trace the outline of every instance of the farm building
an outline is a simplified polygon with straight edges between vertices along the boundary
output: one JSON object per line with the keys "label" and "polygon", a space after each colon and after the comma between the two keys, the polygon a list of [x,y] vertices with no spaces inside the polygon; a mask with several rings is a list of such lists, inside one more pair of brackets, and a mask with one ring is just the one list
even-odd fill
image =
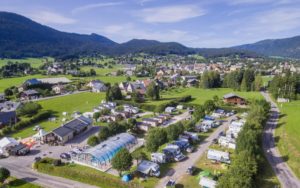
{"label": "farm building", "polygon": [[223,96],[223,98],[224,102],[227,103],[235,105],[244,105],[246,104],[246,100],[243,98],[233,93],[230,93]]}
{"label": "farm building", "polygon": [[92,167],[97,169],[102,170],[109,168],[112,159],[116,154],[117,152],[123,148],[125,148],[129,150],[131,149],[138,144],[137,138],[133,136],[130,134],[126,133],[122,133],[115,136],[109,138],[105,141],[101,143],[96,146],[86,150],[72,158],[73,161],[78,163]]}
{"label": "farm building", "polygon": [[51,132],[44,136],[41,141],[45,142],[46,143],[51,143],[55,144],[55,143],[59,144],[63,144],[67,142],[73,138],[73,137],[86,131],[90,129],[92,125],[92,120],[83,116],[81,116],[79,117],[74,119],[59,127],[55,129]]}

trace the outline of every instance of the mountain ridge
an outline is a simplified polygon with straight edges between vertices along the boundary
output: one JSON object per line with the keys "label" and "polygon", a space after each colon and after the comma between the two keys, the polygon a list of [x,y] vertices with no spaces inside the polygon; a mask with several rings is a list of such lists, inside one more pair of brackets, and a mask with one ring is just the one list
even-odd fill
{"label": "mountain ridge", "polygon": [[225,56],[232,56],[237,55],[249,57],[264,55],[271,56],[295,57],[300,58],[300,36],[283,39],[270,39],[257,42],[252,44],[248,44],[225,48],[191,48],[176,42],[161,42],[156,40],[138,39],[133,39],[123,43],[117,43],[104,36],[93,33],[89,35],[85,34],[70,33],[59,31],[48,26],[43,25],[21,15],[15,13],[5,12],[0,12],[0,57],[11,57],[15,58],[26,57],[55,56],[82,55],[89,55],[97,53],[108,55],[120,55],[132,53],[138,53],[142,52],[146,53],[159,55],[172,54],[177,54],[184,55],[197,53],[206,57]]}

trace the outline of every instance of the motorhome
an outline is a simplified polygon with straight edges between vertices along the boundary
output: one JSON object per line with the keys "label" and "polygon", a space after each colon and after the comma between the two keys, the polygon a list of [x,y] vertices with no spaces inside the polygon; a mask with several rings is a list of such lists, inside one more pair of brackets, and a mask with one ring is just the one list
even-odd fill
{"label": "motorhome", "polygon": [[152,176],[159,177],[160,173],[160,168],[158,164],[150,161],[144,160],[139,164],[138,163],[137,171],[143,174],[148,176]]}

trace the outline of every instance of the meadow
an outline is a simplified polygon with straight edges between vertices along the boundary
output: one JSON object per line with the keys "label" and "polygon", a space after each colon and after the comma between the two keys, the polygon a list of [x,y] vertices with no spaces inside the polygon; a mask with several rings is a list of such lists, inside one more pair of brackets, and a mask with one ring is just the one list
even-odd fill
{"label": "meadow", "polygon": [[[38,68],[45,62],[45,58],[32,58],[16,59],[12,59],[2,58],[4,59],[0,59],[0,68],[5,65],[10,61],[11,62],[28,63],[30,63],[33,68]],[[53,61],[53,58],[51,58],[47,57],[47,58],[49,61]]]}
{"label": "meadow", "polygon": [[276,144],[279,150],[281,155],[287,162],[289,166],[293,171],[298,178],[300,178],[300,131],[299,127],[300,117],[300,100],[296,100],[298,101],[293,101],[288,103],[278,104],[279,108],[281,112],[280,120],[275,132],[276,137],[275,138]]}
{"label": "meadow", "polygon": [[[42,106],[43,110],[48,110],[53,111],[55,116],[56,116],[56,121],[52,122],[48,121],[48,120],[40,123],[39,125],[46,131],[48,132],[56,128],[62,124],[62,119],[64,118],[68,119],[72,119],[71,115],[76,111],[83,113],[83,112],[92,111],[94,107],[95,107],[100,104],[101,100],[105,99],[105,93],[97,93],[83,92],[85,93],[81,93],[64,96],[56,98],[39,101],[38,103]],[[17,138],[25,138],[34,135],[36,132],[32,130],[35,125],[32,125],[18,132],[11,135],[12,137]],[[63,112],[67,112],[67,115],[65,116],[62,115]]]}
{"label": "meadow", "polygon": [[226,88],[209,89],[195,88],[194,87],[190,88],[183,88],[179,87],[181,88],[175,88],[161,93],[162,98],[163,99],[159,101],[155,101],[154,104],[159,103],[157,104],[172,100],[172,99],[184,96],[191,95],[193,99],[190,103],[195,104],[202,104],[207,100],[212,99],[215,95],[219,97],[219,99],[222,99],[224,95],[230,93],[234,93],[248,100],[255,99],[263,99],[262,95],[258,92],[247,92],[233,91],[232,89]]}

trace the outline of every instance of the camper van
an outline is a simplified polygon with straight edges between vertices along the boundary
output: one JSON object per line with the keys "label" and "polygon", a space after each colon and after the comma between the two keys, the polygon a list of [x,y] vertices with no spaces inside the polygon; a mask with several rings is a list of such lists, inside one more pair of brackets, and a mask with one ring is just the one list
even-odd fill
{"label": "camper van", "polygon": [[151,161],[157,163],[166,163],[166,155],[163,153],[152,153],[151,156]]}
{"label": "camper van", "polygon": [[218,151],[220,150],[209,149],[207,155],[207,157],[208,159],[220,162],[230,164],[230,159],[229,154],[228,152]]}
{"label": "camper van", "polygon": [[148,176],[152,176],[159,177],[160,173],[160,168],[158,164],[150,161],[144,160],[139,164],[138,163],[137,171],[143,174]]}

